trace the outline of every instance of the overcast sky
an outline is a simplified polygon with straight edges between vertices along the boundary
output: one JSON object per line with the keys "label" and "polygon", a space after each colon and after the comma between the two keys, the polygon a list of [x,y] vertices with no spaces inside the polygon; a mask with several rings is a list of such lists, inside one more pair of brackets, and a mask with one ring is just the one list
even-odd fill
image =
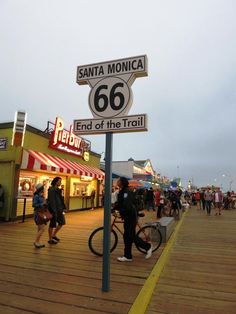
{"label": "overcast sky", "polygon": [[[189,179],[198,185],[215,184],[222,185],[225,190],[229,188],[230,181],[234,180],[232,187],[236,190],[236,49],[236,0],[151,0],[147,1],[129,0],[112,1],[50,0],[0,0],[0,95],[1,113],[0,122],[13,121],[15,110],[25,110],[28,114],[27,123],[41,129],[45,129],[48,120],[53,122],[58,115],[64,119],[67,128],[76,119],[92,118],[88,103],[89,87],[76,85],[76,70],[79,65],[146,54],[148,58],[149,77],[136,79],[132,87],[134,98],[130,114],[148,113],[148,132],[136,133],[115,134],[113,144],[113,160],[127,160],[130,156],[137,160],[149,158],[155,170],[171,178],[178,175],[182,178],[184,186]],[[105,135],[95,135],[88,137],[92,142],[92,150],[101,154],[105,149]]]}

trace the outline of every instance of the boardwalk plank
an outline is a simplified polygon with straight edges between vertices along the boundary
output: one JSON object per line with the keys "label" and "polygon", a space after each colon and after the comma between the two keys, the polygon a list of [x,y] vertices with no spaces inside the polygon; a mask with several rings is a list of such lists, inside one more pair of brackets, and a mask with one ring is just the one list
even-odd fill
{"label": "boardwalk plank", "polygon": [[[47,245],[47,230],[42,237],[46,247],[40,250],[34,249],[33,244],[36,228],[32,220],[28,220],[24,223],[12,223],[0,224],[0,244],[1,248],[0,263],[0,309],[6,309],[6,313],[46,313],[55,314],[85,313],[127,313],[153,267],[163,247],[149,260],[145,260],[143,255],[134,248],[134,262],[129,264],[117,262],[117,256],[123,255],[123,240],[120,235],[118,245],[110,260],[110,292],[101,292],[102,280],[102,258],[94,255],[88,249],[88,237],[95,228],[102,225],[103,210],[96,210],[92,212],[86,212],[68,213],[67,218],[67,225],[62,228],[59,236],[62,240],[56,246]],[[146,220],[153,220],[154,213],[147,213]]]}
{"label": "boardwalk plank", "polygon": [[54,289],[39,287],[32,289],[32,286],[27,286],[22,284],[8,283],[5,283],[3,288],[0,287],[1,294],[3,292],[20,296],[30,297],[37,300],[43,300],[64,305],[68,305],[85,308],[91,310],[95,310],[106,313],[120,313],[120,312],[124,313],[127,309],[127,303],[120,304],[122,303],[110,299],[108,300],[95,295],[94,297],[80,295],[80,290],[83,289],[81,286],[79,290],[72,292],[67,293],[64,291],[58,291]]}
{"label": "boardwalk plank", "polygon": [[157,310],[164,313],[215,313],[213,314],[224,313],[231,314],[236,313],[236,261],[235,238],[236,211],[225,211],[222,217],[209,217],[193,208],[186,217],[175,242],[172,248],[167,262],[156,287],[147,311],[149,314]]}

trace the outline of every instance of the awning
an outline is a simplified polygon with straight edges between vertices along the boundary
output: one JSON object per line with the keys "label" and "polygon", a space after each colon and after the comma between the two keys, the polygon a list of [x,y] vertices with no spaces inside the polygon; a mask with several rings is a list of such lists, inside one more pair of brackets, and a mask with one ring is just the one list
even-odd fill
{"label": "awning", "polygon": [[60,157],[53,156],[43,153],[30,150],[24,150],[23,153],[22,161],[21,165],[21,169],[36,170],[45,170],[50,172],[52,171],[67,174],[86,176],[92,177],[96,179],[101,179],[104,177],[104,173],[99,169],[93,166],[83,165],[76,162],[60,158]]}

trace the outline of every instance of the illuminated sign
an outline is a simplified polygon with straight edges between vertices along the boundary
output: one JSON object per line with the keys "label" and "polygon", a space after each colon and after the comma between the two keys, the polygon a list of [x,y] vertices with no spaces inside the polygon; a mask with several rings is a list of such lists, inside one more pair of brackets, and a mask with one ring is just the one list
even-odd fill
{"label": "illuminated sign", "polygon": [[147,172],[153,175],[154,175],[154,172],[151,164],[149,160],[145,165],[144,167]]}
{"label": "illuminated sign", "polygon": [[56,149],[79,156],[83,158],[87,161],[89,160],[89,153],[91,146],[90,142],[82,138],[77,136],[73,133],[73,128],[71,124],[70,129],[69,131],[64,129],[64,124],[63,120],[59,117],[57,117],[55,122],[54,129],[51,135],[51,138],[49,143],[49,147],[55,149]]}

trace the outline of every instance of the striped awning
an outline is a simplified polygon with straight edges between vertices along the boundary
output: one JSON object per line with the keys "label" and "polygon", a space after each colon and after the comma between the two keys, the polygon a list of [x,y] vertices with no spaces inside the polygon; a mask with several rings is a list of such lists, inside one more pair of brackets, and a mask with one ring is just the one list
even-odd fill
{"label": "striped awning", "polygon": [[60,157],[53,156],[43,153],[30,150],[24,150],[22,158],[21,169],[34,170],[44,170],[50,172],[52,171],[61,173],[66,174],[78,175],[83,176],[88,176],[96,179],[100,179],[104,178],[104,173],[99,169],[95,167],[82,164],[72,161],[60,158]]}

